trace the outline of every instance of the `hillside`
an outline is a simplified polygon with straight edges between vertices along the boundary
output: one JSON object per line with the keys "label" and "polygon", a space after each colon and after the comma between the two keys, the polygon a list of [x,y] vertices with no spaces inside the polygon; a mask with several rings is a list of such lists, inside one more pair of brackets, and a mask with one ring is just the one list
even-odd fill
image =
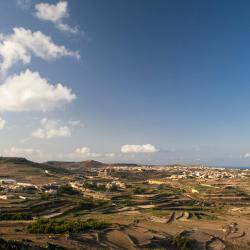
{"label": "hillside", "polygon": [[[59,175],[67,172],[66,170],[53,167],[54,166],[48,166],[44,164],[36,163],[28,160],[24,158],[12,157],[0,157],[0,178],[9,178],[14,179],[20,182],[29,182],[35,184],[39,184],[51,182],[57,180]],[[45,170],[49,171],[49,174],[44,172],[46,171]]]}
{"label": "hillside", "polygon": [[93,160],[86,160],[88,161],[74,162],[55,161],[53,161],[45,162],[44,165],[51,167],[67,170],[75,172],[78,172],[87,171],[92,168],[101,168],[110,166],[111,167],[118,166],[122,167],[123,166],[135,167],[139,165],[135,164],[123,163],[114,163],[108,164]]}
{"label": "hillside", "polygon": [[87,170],[91,168],[99,168],[107,166],[104,163],[92,160],[87,160],[89,161],[75,162],[71,162],[57,161],[53,161],[45,162],[44,165],[55,168],[63,169],[67,170],[76,171]]}

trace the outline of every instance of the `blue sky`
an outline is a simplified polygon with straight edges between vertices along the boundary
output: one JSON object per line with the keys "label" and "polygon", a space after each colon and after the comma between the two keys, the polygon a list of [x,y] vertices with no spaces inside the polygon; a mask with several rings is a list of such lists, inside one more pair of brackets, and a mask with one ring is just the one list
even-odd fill
{"label": "blue sky", "polygon": [[[55,159],[64,160],[79,160],[92,159],[113,162],[119,161],[160,164],[166,163],[193,163],[215,165],[250,165],[250,119],[249,114],[250,68],[250,18],[249,13],[250,5],[248,1],[219,1],[113,0],[54,1],[16,0],[6,1],[0,0],[0,71],[2,71],[0,86],[0,128],[0,151],[2,155],[23,155],[28,158],[40,161]],[[57,89],[53,89],[60,82],[64,93]],[[7,44],[15,45],[7,51]],[[7,69],[3,68],[10,62],[11,57],[11,62]]]}

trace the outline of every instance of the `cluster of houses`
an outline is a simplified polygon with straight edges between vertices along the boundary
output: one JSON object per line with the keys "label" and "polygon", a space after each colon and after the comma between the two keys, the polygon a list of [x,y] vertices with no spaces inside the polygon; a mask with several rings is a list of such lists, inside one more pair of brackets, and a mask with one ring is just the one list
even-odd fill
{"label": "cluster of houses", "polygon": [[17,182],[17,181],[13,179],[9,179],[5,178],[7,179],[0,179],[0,186],[2,193],[0,196],[0,200],[19,199],[26,200],[27,198],[26,196],[22,195],[19,194],[23,193],[28,193],[34,190],[38,189],[39,188],[35,185],[28,183]]}
{"label": "cluster of houses", "polygon": [[[209,187],[218,188],[218,187],[207,184],[207,180],[213,181],[214,180],[219,181],[223,179],[242,178],[250,177],[250,171],[233,170],[229,169],[215,168],[209,168],[193,169],[182,167],[183,168],[179,169],[179,175],[177,171],[176,170],[174,174],[169,174],[169,176],[167,177],[156,179],[149,179],[146,183],[153,185],[169,185],[177,187],[181,189],[183,189],[182,182],[178,182],[178,180],[183,179],[193,179],[197,180],[200,185],[205,187]],[[194,194],[199,192],[200,191],[195,188],[190,186],[185,186],[185,190]],[[196,181],[191,181],[191,183],[196,183]]]}
{"label": "cluster of houses", "polygon": [[207,168],[195,169],[183,167],[181,169],[177,170],[171,171],[168,176],[161,180],[158,179],[154,180],[148,180],[149,185],[150,184],[164,184],[168,180],[189,179],[194,179],[192,178],[204,180],[211,179],[217,179],[215,180],[222,179],[247,178],[245,177],[250,176],[250,172],[248,171],[233,170],[221,168],[222,169],[214,168]]}
{"label": "cluster of houses", "polygon": [[84,195],[93,197],[94,198],[106,199],[109,193],[113,191],[121,191],[126,189],[126,184],[122,182],[119,175],[113,173],[123,171],[127,173],[136,173],[141,174],[145,173],[145,179],[149,176],[147,173],[152,171],[152,175],[153,179],[149,179],[146,181],[150,184],[155,184],[157,185],[166,184],[170,181],[175,181],[181,179],[216,180],[229,178],[245,178],[250,176],[250,171],[244,171],[236,169],[216,168],[210,168],[203,166],[166,166],[114,166],[107,168],[96,169],[93,173],[89,170],[90,176],[75,176],[73,182],[72,180],[66,183],[50,183],[43,185],[34,185],[30,183],[17,182],[17,180],[5,178],[0,179],[0,200],[17,199],[26,200],[29,194],[36,193],[42,193],[56,195],[59,189],[62,185],[68,185],[72,188],[80,192]]}
{"label": "cluster of houses", "polygon": [[36,185],[29,183],[17,182],[16,180],[12,179],[11,179],[4,178],[0,179],[0,200],[20,199],[25,200],[33,196],[31,195],[40,192],[40,193],[57,194],[58,189],[61,185],[56,183],[52,183],[43,185]]}
{"label": "cluster of houses", "polygon": [[183,173],[179,174],[174,174],[167,178],[172,179],[185,179],[189,178],[206,179],[215,179],[234,178],[244,178],[248,176],[248,173],[244,171],[241,171],[231,170],[207,168],[199,170],[191,170],[187,168],[181,171]]}
{"label": "cluster of houses", "polygon": [[73,181],[65,183],[58,183],[56,182],[52,183],[48,183],[44,185],[34,185],[30,183],[26,183],[18,182],[13,179],[4,178],[0,179],[0,200],[4,200],[19,199],[25,200],[33,196],[31,194],[43,193],[53,195],[57,195],[60,187],[64,185],[67,185],[76,190],[80,192],[84,195],[99,199],[106,199],[107,195],[106,196],[105,192],[110,191],[108,192],[119,190],[127,188],[126,187],[125,183],[121,182],[118,178],[114,178],[110,176],[107,170],[102,170],[98,172],[97,176],[87,176],[80,181]]}

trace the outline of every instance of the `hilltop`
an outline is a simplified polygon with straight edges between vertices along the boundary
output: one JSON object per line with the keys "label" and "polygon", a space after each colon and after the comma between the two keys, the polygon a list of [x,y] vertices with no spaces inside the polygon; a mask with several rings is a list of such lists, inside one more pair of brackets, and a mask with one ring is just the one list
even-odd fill
{"label": "hilltop", "polygon": [[104,163],[92,160],[87,160],[89,161],[74,162],[56,161],[49,161],[44,163],[45,167],[46,166],[52,167],[58,169],[75,170],[79,171],[84,170],[82,171],[92,168],[99,168],[104,167],[107,165]]}
{"label": "hilltop", "polygon": [[45,183],[48,182],[48,183],[57,180],[58,176],[62,174],[67,173],[67,170],[57,168],[43,164],[30,161],[25,158],[13,157],[0,157],[0,178],[11,178],[16,180],[20,182],[29,182],[35,184]]}
{"label": "hilltop", "polygon": [[34,184],[48,183],[56,180],[68,176],[75,173],[79,174],[83,174],[87,172],[92,169],[99,169],[107,167],[118,166],[138,166],[135,164],[125,164],[121,163],[113,164],[108,164],[93,160],[90,160],[78,162],[52,161],[41,163],[34,162],[22,157],[0,157],[0,178],[11,178],[21,182],[30,182]]}

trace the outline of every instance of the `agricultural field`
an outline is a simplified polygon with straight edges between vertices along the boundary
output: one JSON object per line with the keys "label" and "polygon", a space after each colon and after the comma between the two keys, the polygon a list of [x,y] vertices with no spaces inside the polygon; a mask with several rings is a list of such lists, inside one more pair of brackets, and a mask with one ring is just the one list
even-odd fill
{"label": "agricultural field", "polygon": [[5,174],[1,176],[0,191],[0,249],[37,249],[171,249],[175,250],[202,249],[216,250],[229,249],[250,249],[250,171],[246,170],[209,168],[202,166],[164,166],[110,165],[90,161],[78,163],[62,163],[58,162],[39,164],[33,163],[23,159],[9,159],[0,160],[0,169],[4,169]]}

